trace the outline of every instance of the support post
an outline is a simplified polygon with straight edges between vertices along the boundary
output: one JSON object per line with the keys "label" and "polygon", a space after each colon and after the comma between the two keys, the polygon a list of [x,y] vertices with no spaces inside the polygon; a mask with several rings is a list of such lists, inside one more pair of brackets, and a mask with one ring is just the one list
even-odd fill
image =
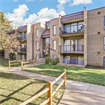
{"label": "support post", "polygon": [[64,85],[66,88],[66,69],[64,69],[64,73],[65,71],[64,76]]}
{"label": "support post", "polygon": [[48,88],[49,86],[48,96],[49,100],[48,105],[52,105],[52,86],[51,82],[48,81],[47,84]]}
{"label": "support post", "polygon": [[23,62],[21,60],[21,70],[23,70]]}
{"label": "support post", "polygon": [[9,69],[10,67],[10,59],[9,61]]}

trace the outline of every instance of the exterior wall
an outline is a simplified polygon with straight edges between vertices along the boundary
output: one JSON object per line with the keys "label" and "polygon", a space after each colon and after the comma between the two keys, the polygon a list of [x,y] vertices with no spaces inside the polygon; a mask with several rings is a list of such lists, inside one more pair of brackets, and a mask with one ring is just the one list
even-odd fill
{"label": "exterior wall", "polygon": [[5,49],[5,55],[4,53],[5,59],[9,59],[9,53],[10,53],[9,49]]}
{"label": "exterior wall", "polygon": [[[50,55],[51,59],[53,59],[53,55],[57,57],[55,58],[59,58],[59,18],[55,19],[54,19],[50,21],[50,49],[53,49],[51,50],[50,51]],[[56,25],[56,35],[53,35],[53,26]],[[56,50],[54,50],[54,46],[53,43],[54,39],[56,42]]]}
{"label": "exterior wall", "polygon": [[[34,29],[33,27],[34,31],[34,35],[33,33],[34,37],[33,44],[34,42],[33,46],[34,44],[34,57],[35,59],[36,55],[40,55],[38,56],[42,58],[43,56],[42,52],[43,50],[43,45],[42,47],[43,42],[42,41],[42,37],[41,36],[45,29],[45,25],[41,23],[38,23],[33,25]],[[40,50],[37,50],[36,47],[36,42],[38,42],[38,46]],[[36,29],[38,29],[38,37],[36,37]]]}
{"label": "exterior wall", "polygon": [[16,56],[16,60],[21,60],[21,54],[17,54]]}
{"label": "exterior wall", "polygon": [[32,59],[32,35],[31,28],[31,24],[27,24],[27,59]]}
{"label": "exterior wall", "polygon": [[[97,9],[89,11],[88,10],[88,14],[87,17],[88,15],[87,26],[88,24],[87,29],[87,41],[88,39],[87,43],[88,47],[87,45],[87,61],[88,65],[94,65],[95,63],[99,63],[100,66],[103,66],[103,58],[105,55],[105,51],[103,47],[103,42],[104,44],[103,39],[104,35],[105,36],[104,24],[105,8],[99,8],[101,9]],[[97,34],[97,32],[100,32],[100,34]],[[99,52],[100,52],[100,54],[96,53]],[[100,14],[97,13],[100,12]]]}

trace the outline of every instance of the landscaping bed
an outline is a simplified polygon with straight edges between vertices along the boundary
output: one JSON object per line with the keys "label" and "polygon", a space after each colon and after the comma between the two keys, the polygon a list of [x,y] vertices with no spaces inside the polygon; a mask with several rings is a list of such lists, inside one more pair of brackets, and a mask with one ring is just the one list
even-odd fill
{"label": "landscaping bed", "polygon": [[[33,79],[26,77],[10,73],[2,71],[1,69],[0,72],[0,81],[1,79],[0,92],[1,95],[0,100],[0,104],[5,105],[18,105],[25,101],[26,100],[39,92],[45,88],[47,84],[47,82],[39,80]],[[64,92],[65,88],[62,86],[57,92],[54,96],[53,99],[53,105],[57,105],[59,102]],[[45,101],[47,97],[47,93],[43,95],[37,99],[34,100],[30,103],[27,105],[38,105],[44,101],[44,99]],[[54,91],[55,89],[58,85],[54,85],[53,88]]]}
{"label": "landscaping bed", "polygon": [[72,80],[84,82],[96,84],[105,86],[105,69],[98,69],[86,68],[78,67],[68,66],[54,65],[43,64],[39,65],[23,69],[26,71],[40,74],[51,76],[58,77],[64,70],[65,68],[67,72],[66,74],[66,78]]}

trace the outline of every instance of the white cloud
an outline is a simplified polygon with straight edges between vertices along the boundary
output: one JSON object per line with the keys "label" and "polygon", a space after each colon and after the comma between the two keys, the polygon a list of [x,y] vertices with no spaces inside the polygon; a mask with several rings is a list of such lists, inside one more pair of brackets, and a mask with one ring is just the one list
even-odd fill
{"label": "white cloud", "polygon": [[84,4],[88,4],[92,3],[92,0],[73,0],[73,3],[70,5],[75,5]]}
{"label": "white cloud", "polygon": [[11,20],[9,21],[14,21],[12,22],[13,26],[18,26],[25,25],[27,23],[33,24],[39,22],[44,22],[54,18],[56,18],[60,15],[58,14],[65,15],[65,12],[63,11],[57,12],[56,10],[52,9],[44,8],[40,10],[36,15],[36,13],[32,14],[31,13],[27,19],[26,16],[28,13],[29,8],[24,4],[22,5],[18,5],[20,6],[16,9],[14,9],[13,13],[9,13],[5,14],[7,19]]}
{"label": "white cloud", "polygon": [[66,4],[70,4],[70,6],[72,6],[82,4],[88,4],[92,3],[92,0],[58,0],[58,3],[60,4],[57,5],[58,11],[63,11],[65,7]]}
{"label": "white cloud", "polygon": [[60,11],[64,10],[64,6],[68,1],[72,1],[70,0],[58,0],[59,4],[58,6],[57,4],[58,11]]}

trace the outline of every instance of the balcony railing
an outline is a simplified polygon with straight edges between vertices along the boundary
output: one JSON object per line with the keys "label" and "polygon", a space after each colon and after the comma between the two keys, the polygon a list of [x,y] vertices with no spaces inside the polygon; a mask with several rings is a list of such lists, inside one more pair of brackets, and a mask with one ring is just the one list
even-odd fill
{"label": "balcony railing", "polygon": [[20,48],[16,51],[19,53],[26,53],[27,52],[27,48],[23,47],[24,48]]}
{"label": "balcony railing", "polygon": [[84,25],[82,24],[78,24],[74,25],[66,26],[60,28],[60,35],[64,34],[77,33],[83,33],[84,31]]}
{"label": "balcony railing", "polygon": [[20,40],[27,39],[27,34],[20,34],[22,35],[17,35],[17,39]]}
{"label": "balcony railing", "polygon": [[83,53],[84,51],[84,46],[82,45],[61,45],[60,48],[60,53]]}

